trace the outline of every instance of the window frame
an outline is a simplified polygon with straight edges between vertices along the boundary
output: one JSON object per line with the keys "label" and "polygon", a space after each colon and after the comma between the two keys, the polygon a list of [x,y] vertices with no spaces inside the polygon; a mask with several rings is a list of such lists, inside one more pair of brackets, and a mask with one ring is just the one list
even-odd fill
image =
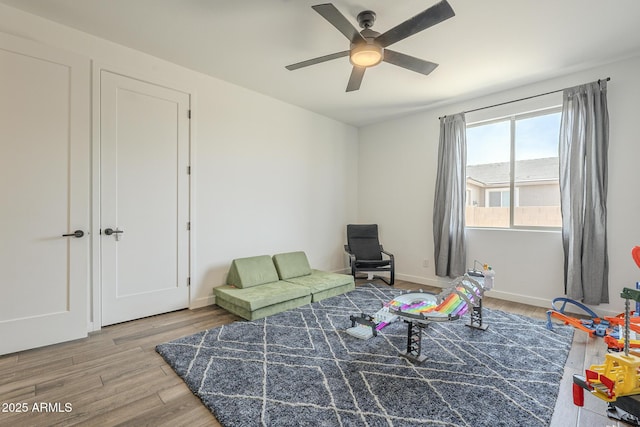
{"label": "window frame", "polygon": [[[508,187],[499,187],[500,190],[508,188],[510,193],[509,214],[509,227],[503,227],[471,226],[465,224],[465,228],[473,229],[494,230],[542,231],[562,232],[562,227],[525,225],[514,225],[514,217],[518,190],[515,186],[515,167],[516,121],[536,117],[558,113],[562,113],[562,105],[554,105],[552,106],[538,109],[531,111],[519,113],[515,113],[489,119],[468,123],[466,125],[466,129],[502,122],[509,121],[510,135],[510,160],[509,183]],[[466,212],[467,201],[464,205]],[[465,172],[467,166],[465,164]]]}

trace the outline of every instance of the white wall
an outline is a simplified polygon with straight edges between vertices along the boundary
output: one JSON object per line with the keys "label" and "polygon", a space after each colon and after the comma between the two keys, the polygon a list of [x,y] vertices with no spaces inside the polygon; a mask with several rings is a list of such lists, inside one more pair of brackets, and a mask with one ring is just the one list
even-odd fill
{"label": "white wall", "polygon": [[192,147],[193,168],[191,306],[213,303],[212,288],[224,283],[232,258],[297,250],[306,250],[313,268],[336,270],[344,268],[343,250],[345,225],[356,219],[357,169],[357,130],[353,127],[124,47],[14,9],[0,4],[0,31],[79,53],[107,68],[111,67],[153,82],[170,86],[192,93],[193,126]]}
{"label": "white wall", "polygon": [[[640,153],[637,101],[640,97],[640,58],[636,57],[493,95],[428,110],[409,116],[360,128],[359,132],[358,221],[379,223],[382,242],[388,250],[395,252],[399,278],[425,284],[443,285],[447,282],[434,275],[432,217],[439,133],[439,116],[482,107],[584,83],[609,76],[608,97],[610,126],[608,212],[609,275],[610,303],[593,308],[601,315],[618,313],[623,310],[624,302],[619,296],[624,286],[634,287],[636,281],[640,281],[640,271],[632,260],[630,253],[632,247],[640,244],[640,224],[637,213],[640,209],[637,172]],[[468,265],[475,259],[492,264],[497,273],[494,297],[549,307],[553,298],[563,295],[563,255],[560,232],[536,232],[505,230],[468,230]],[[429,268],[423,268],[423,259],[429,259]]]}
{"label": "white wall", "polygon": [[[212,287],[222,283],[232,258],[300,249],[307,251],[313,267],[331,270],[343,269],[344,224],[355,222],[379,222],[383,245],[396,254],[398,277],[420,283],[443,284],[433,275],[432,210],[439,128],[437,116],[494,104],[611,76],[609,99],[611,131],[609,185],[610,304],[599,306],[598,312],[621,312],[620,289],[640,279],[640,273],[629,255],[631,247],[640,243],[640,228],[637,223],[640,200],[634,186],[639,155],[635,98],[640,98],[640,60],[636,58],[474,100],[458,103],[358,129],[150,56],[22,12],[0,4],[0,31],[70,50],[104,64],[131,71],[154,82],[166,83],[194,94],[193,185],[192,306],[211,303]],[[562,294],[562,251],[558,233],[471,230],[469,234],[469,260],[478,259],[491,263],[497,271],[497,287],[493,295],[549,307],[549,300]],[[429,268],[423,268],[423,259],[429,259]]]}
{"label": "white wall", "polygon": [[313,268],[336,270],[344,268],[343,249],[345,224],[356,219],[357,129],[288,105],[229,86],[208,89],[214,96],[199,100],[201,107],[211,115],[206,120],[198,119],[198,141],[195,180],[197,185],[195,213],[197,244],[197,276],[209,294],[211,285],[224,283],[231,258],[299,250],[305,250]]}

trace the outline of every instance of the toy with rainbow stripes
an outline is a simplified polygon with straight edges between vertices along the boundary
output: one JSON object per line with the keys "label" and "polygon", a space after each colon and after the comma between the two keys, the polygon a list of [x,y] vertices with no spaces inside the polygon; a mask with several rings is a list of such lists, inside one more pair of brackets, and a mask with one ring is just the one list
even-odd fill
{"label": "toy with rainbow stripes", "polygon": [[427,357],[421,354],[422,330],[431,322],[453,321],[461,318],[465,313],[470,312],[470,323],[465,325],[475,329],[486,330],[488,326],[483,324],[482,311],[482,300],[485,290],[489,290],[493,284],[491,280],[487,285],[482,277],[472,277],[467,274],[455,279],[448,288],[436,296],[421,292],[411,292],[400,295],[389,303],[389,313],[395,314],[407,324],[407,349],[400,354],[413,362],[422,363]]}
{"label": "toy with rainbow stripes", "polygon": [[421,361],[425,359],[420,356],[420,329],[425,327],[431,321],[452,321],[458,319],[470,311],[470,321],[467,326],[477,329],[485,330],[488,326],[483,324],[482,313],[482,299],[484,292],[491,289],[493,285],[493,274],[488,281],[483,274],[471,276],[466,274],[455,279],[450,286],[437,295],[421,291],[413,291],[405,292],[384,305],[379,311],[372,316],[363,313],[358,316],[354,315],[349,316],[353,326],[345,331],[356,338],[367,339],[377,336],[378,332],[390,323],[399,320],[404,320],[408,325],[408,338],[407,351],[401,354],[411,359]]}
{"label": "toy with rainbow stripes", "polygon": [[485,290],[484,280],[464,275],[454,280],[449,287],[437,296],[422,292],[408,292],[397,297],[389,303],[389,312],[399,316],[418,321],[450,321],[458,319],[468,312],[470,308],[480,306]]}

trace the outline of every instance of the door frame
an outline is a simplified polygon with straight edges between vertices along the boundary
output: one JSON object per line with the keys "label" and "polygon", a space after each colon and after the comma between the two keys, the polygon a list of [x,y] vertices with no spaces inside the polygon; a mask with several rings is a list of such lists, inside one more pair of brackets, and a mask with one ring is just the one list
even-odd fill
{"label": "door frame", "polygon": [[[89,301],[89,331],[99,331],[102,327],[102,301],[100,228],[101,220],[100,190],[101,162],[100,155],[101,141],[100,137],[101,131],[101,73],[104,71],[184,93],[189,96],[189,108],[191,112],[189,123],[189,150],[188,159],[191,166],[191,173],[189,177],[189,194],[188,219],[190,223],[188,266],[188,276],[191,277],[194,270],[195,250],[195,223],[194,219],[195,189],[193,176],[195,167],[195,119],[193,113],[193,106],[195,102],[195,91],[189,86],[157,76],[153,76],[127,67],[112,65],[93,60],[91,66],[92,111],[91,156],[91,243],[91,287]],[[189,285],[189,308],[193,302],[193,295]]]}

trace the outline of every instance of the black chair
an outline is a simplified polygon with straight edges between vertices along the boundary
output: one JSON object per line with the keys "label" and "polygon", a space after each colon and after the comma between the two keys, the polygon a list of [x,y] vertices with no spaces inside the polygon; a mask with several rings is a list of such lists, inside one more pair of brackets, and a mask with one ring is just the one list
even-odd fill
{"label": "black chair", "polygon": [[[378,235],[378,228],[377,224],[369,224],[365,225],[353,224],[347,225],[347,240],[348,244],[344,246],[345,250],[349,255],[350,259],[351,273],[355,278],[363,278],[356,275],[361,272],[373,273],[386,272],[390,272],[390,277],[389,281],[380,276],[374,276],[374,278],[378,278],[387,284],[392,286],[394,283],[394,255],[384,250],[382,245],[380,245]],[[389,258],[384,260],[383,254]]]}

